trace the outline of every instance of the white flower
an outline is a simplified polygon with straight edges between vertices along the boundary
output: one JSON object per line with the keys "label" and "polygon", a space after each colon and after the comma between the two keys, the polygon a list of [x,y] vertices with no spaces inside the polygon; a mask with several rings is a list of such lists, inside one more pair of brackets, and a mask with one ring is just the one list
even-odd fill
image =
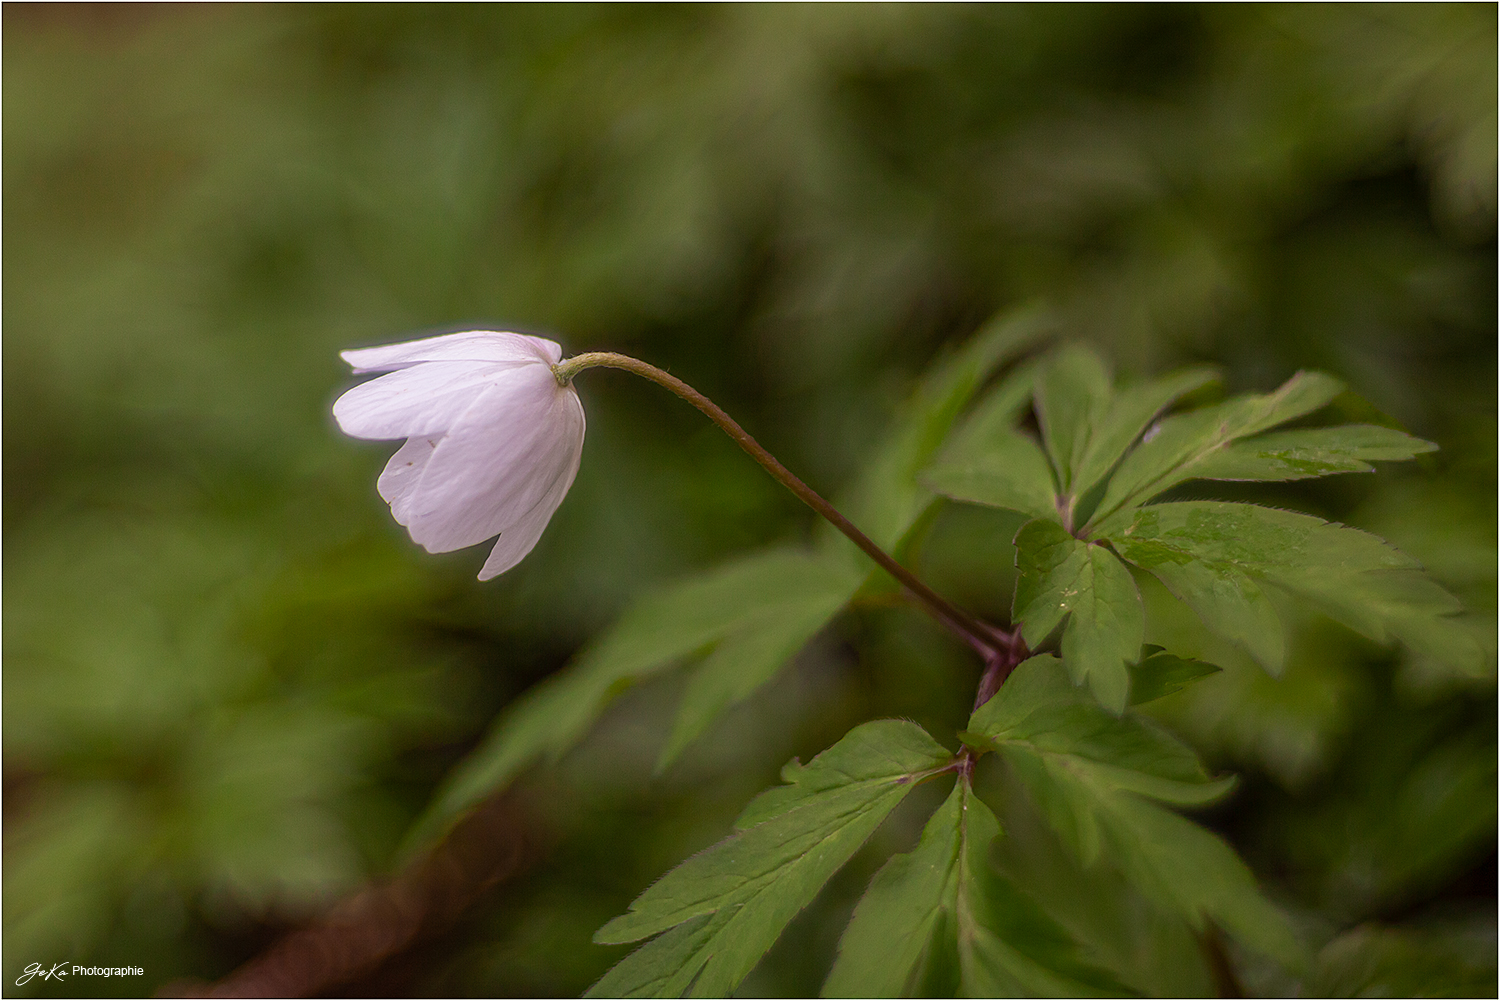
{"label": "white flower", "polygon": [[488,580],[516,565],[534,546],[575,479],[586,429],[582,404],[572,386],[560,386],[551,367],[561,360],[561,347],[553,341],[515,333],[473,331],[341,353],[356,373],[389,372],[343,393],[332,409],[342,431],[358,439],[407,439],[378,478],[378,490],[413,540],[434,554],[463,548],[500,535],[478,578]]}

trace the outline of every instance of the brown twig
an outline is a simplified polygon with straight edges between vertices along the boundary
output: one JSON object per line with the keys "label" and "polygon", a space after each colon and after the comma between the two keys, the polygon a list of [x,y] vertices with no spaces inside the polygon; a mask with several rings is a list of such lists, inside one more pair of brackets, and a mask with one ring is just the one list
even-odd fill
{"label": "brown twig", "polygon": [[215,983],[179,981],[165,987],[159,996],[231,998],[248,997],[313,997],[379,974],[382,968],[415,946],[448,930],[483,896],[533,863],[541,853],[541,839],[515,793],[494,797],[459,823],[443,842],[389,882],[370,887],[341,902],[319,921],[290,933],[266,951]]}

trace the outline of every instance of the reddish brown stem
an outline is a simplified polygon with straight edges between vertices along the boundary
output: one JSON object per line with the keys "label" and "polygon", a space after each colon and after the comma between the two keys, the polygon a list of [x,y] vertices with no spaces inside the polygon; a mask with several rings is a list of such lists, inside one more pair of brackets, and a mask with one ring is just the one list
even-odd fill
{"label": "reddish brown stem", "polygon": [[713,421],[748,454],[795,495],[829,522],[900,583],[939,621],[961,636],[982,653],[992,648],[994,638],[992,629],[936,593],[855,526],[841,513],[776,459],[729,415],[704,395],[674,376],[644,361],[612,352],[589,352],[572,357],[553,367],[558,381],[566,386],[578,372],[595,366],[624,370],[657,383],[693,405]]}
{"label": "reddish brown stem", "polygon": [[994,696],[1015,667],[1031,655],[1018,626],[1010,631],[990,630],[997,645],[981,653],[985,660],[985,667],[977,690],[973,708],[977,710]]}

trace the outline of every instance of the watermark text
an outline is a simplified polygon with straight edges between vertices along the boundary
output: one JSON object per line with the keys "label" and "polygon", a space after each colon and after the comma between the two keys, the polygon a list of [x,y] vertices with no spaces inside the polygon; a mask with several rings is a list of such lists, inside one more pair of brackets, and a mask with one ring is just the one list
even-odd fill
{"label": "watermark text", "polygon": [[64,961],[47,966],[41,963],[32,963],[26,966],[15,982],[17,986],[22,986],[34,979],[62,981],[69,976],[90,977],[135,976],[144,975],[144,968],[133,966],[113,967],[85,966]]}

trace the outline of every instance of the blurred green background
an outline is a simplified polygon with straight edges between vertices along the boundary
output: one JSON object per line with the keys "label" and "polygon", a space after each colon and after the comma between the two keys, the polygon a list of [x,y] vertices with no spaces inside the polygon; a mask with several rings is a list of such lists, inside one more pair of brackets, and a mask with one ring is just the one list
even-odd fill
{"label": "blurred green background", "polygon": [[[478,326],[545,333],[576,350],[619,349],[667,367],[716,399],[819,491],[838,493],[927,363],[1002,308],[1043,298],[1128,374],[1202,360],[1224,365],[1230,389],[1268,389],[1300,366],[1326,369],[1441,451],[1419,464],[1256,495],[1382,533],[1424,561],[1493,636],[1496,598],[1496,8],[1492,6],[8,6],[4,18],[4,964],[7,992],[134,993],[217,978],[397,864],[404,829],[502,705],[565,660],[645,588],[757,544],[806,537],[811,518],[697,414],[653,387],[604,372],[580,382],[591,425],[578,482],[534,554],[500,580],[477,584],[483,549],[429,557],[392,521],[373,484],[392,446],[343,439],[328,408],[351,381],[338,349]],[[1266,679],[1161,605],[1152,628],[1227,668],[1162,712],[1219,767],[1246,775],[1240,793],[1208,821],[1228,834],[1324,953],[1310,992],[1494,993],[1496,700],[1493,683],[1458,686],[1324,622],[1305,621],[1286,677]],[[905,714],[950,737],[970,699],[978,667],[913,613],[852,614],[663,777],[650,771],[671,719],[674,680],[627,694],[584,747],[523,782],[516,821],[541,832],[526,866],[457,921],[348,990],[546,996],[583,991],[621,952],[588,944],[592,931],[680,858],[712,842],[790,755],[815,753],[863,718]],[[1007,616],[1013,520],[949,507],[915,554],[938,588],[999,621]],[[845,918],[874,866],[921,822],[901,815],[795,925],[742,992],[815,994]],[[1213,989],[1198,953],[1160,936],[1131,983],[1160,994]],[[10,987],[27,962],[143,965],[145,979]],[[1233,954],[1245,989],[1270,993],[1297,987]],[[1026,816],[1005,818],[1023,849]]]}

